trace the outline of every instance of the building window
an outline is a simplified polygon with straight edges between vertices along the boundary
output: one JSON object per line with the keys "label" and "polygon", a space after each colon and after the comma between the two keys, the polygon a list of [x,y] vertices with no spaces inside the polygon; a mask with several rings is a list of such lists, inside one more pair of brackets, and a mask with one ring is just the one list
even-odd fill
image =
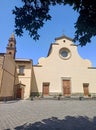
{"label": "building window", "polygon": [[12,53],[13,52],[9,52],[10,56]]}
{"label": "building window", "polygon": [[66,42],[64,39],[63,42]]}
{"label": "building window", "polygon": [[65,59],[69,59],[71,57],[71,53],[69,49],[65,48],[61,48],[59,52],[61,58],[67,60]]}
{"label": "building window", "polygon": [[13,47],[12,43],[11,45],[10,43],[10,47]]}
{"label": "building window", "polygon": [[24,66],[19,66],[19,75],[24,75]]}

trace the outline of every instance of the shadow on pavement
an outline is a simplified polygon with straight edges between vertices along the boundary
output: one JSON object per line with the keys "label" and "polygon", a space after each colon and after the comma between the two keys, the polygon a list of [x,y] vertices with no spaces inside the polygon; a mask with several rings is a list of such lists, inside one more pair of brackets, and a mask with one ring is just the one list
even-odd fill
{"label": "shadow on pavement", "polygon": [[15,128],[13,129],[18,130],[96,130],[96,117],[95,117],[92,119],[89,118],[85,116],[86,117],[82,116],[75,117],[73,116],[67,116],[63,119],[59,119],[56,117],[49,118],[47,119],[43,119],[42,121],[33,123],[32,125],[31,123],[29,124],[27,123],[23,125],[19,126],[18,126]]}
{"label": "shadow on pavement", "polygon": [[0,102],[0,104],[8,104],[17,103],[18,101],[22,101],[20,100],[12,100],[10,101],[4,101]]}

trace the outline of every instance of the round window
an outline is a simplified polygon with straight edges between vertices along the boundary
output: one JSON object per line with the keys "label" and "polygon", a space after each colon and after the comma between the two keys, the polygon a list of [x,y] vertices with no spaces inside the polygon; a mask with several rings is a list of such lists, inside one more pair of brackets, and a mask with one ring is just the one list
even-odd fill
{"label": "round window", "polygon": [[70,58],[71,54],[69,50],[70,49],[64,48],[60,49],[60,50],[59,54],[60,52],[60,57],[64,58],[62,59],[66,59]]}
{"label": "round window", "polygon": [[61,52],[61,56],[66,57],[68,56],[68,51],[64,50],[62,51]]}

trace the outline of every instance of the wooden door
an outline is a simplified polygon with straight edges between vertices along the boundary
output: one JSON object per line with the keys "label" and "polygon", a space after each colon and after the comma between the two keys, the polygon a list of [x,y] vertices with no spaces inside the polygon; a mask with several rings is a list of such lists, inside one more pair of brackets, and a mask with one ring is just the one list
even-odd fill
{"label": "wooden door", "polygon": [[85,83],[87,84],[83,84],[84,96],[88,96],[89,94],[89,87],[88,89],[89,84]]}
{"label": "wooden door", "polygon": [[66,96],[70,96],[71,93],[70,88],[70,80],[63,80],[63,95]]}
{"label": "wooden door", "polygon": [[49,83],[43,83],[43,95],[49,95]]}
{"label": "wooden door", "polygon": [[16,97],[20,99],[21,99],[22,89],[20,88],[17,89],[17,93]]}

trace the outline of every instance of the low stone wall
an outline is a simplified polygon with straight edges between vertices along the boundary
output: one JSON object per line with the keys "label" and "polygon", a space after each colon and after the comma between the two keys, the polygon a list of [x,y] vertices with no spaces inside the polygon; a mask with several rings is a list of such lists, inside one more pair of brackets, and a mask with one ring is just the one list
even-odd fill
{"label": "low stone wall", "polygon": [[14,97],[10,96],[6,97],[0,97],[0,101],[7,101],[14,100]]}

